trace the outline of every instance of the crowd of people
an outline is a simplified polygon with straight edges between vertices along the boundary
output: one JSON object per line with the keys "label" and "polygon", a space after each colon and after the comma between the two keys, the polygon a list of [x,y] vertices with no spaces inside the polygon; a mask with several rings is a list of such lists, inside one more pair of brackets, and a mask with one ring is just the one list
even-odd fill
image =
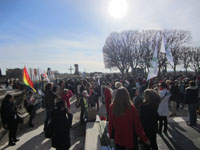
{"label": "crowd of people", "polygon": [[[157,150],[158,148],[156,140],[156,133],[162,134],[162,132],[167,133],[168,123],[167,118],[168,116],[173,117],[177,115],[176,113],[177,109],[184,109],[187,103],[190,121],[189,119],[188,125],[192,126],[196,126],[197,122],[197,114],[196,112],[199,107],[199,99],[200,79],[192,80],[188,78],[179,78],[176,80],[163,80],[153,79],[147,82],[145,79],[132,79],[102,78],[100,79],[68,80],[61,80],[58,84],[56,83],[50,82],[46,84],[44,94],[44,107],[46,111],[46,115],[44,123],[44,132],[50,132],[52,142],[52,146],[59,150],[66,150],[70,148],[70,130],[73,116],[71,113],[70,100],[72,96],[76,96],[75,106],[81,108],[80,117],[80,124],[84,126],[88,119],[88,108],[95,108],[98,112],[100,105],[100,101],[105,104],[106,118],[109,123],[109,137],[114,140],[117,150],[136,149],[141,142],[145,149]],[[17,111],[15,107],[13,99],[11,95],[7,95],[2,103],[1,113],[2,121],[4,128],[9,130],[9,145],[14,145],[19,139],[16,138],[17,124]],[[34,109],[34,104],[35,100],[33,91],[29,91],[25,98],[25,103],[24,103],[28,113],[30,114],[29,127],[34,127],[33,120],[35,114]]]}

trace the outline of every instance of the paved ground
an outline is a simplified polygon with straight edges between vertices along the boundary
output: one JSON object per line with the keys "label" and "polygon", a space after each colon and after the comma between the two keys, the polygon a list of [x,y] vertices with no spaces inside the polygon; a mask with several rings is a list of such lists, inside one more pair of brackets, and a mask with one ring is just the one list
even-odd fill
{"label": "paved ground", "polygon": [[[159,148],[159,150],[200,150],[200,121],[198,118],[198,126],[194,128],[190,127],[186,125],[186,121],[188,120],[186,107],[184,110],[180,110],[177,114],[177,116],[172,118],[168,118],[169,123],[168,128],[168,134],[164,134],[160,135],[157,136],[157,140]],[[4,143],[4,144],[0,146],[0,150],[54,150],[54,148],[51,148],[51,144],[50,140],[44,138],[43,127],[43,123],[45,115],[45,113],[42,109],[41,111],[36,117],[34,121],[35,123],[35,127],[33,128],[23,127],[18,134],[19,139],[21,140],[13,147],[8,147],[7,144],[9,143]],[[75,108],[74,103],[74,99],[72,102],[72,113],[74,114],[73,125],[72,129],[71,130],[71,142],[72,146],[71,146],[70,150],[84,150],[84,145],[85,139],[84,141],[85,133],[85,126],[81,126],[79,123],[80,108]],[[104,105],[101,105],[99,113],[99,115],[105,115],[105,111]]]}

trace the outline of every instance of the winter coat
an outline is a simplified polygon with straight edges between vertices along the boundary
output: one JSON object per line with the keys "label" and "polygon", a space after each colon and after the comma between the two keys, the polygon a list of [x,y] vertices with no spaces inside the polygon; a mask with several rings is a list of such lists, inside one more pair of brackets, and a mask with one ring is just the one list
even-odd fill
{"label": "winter coat", "polygon": [[68,109],[70,109],[70,99],[73,95],[73,92],[70,90],[68,90],[66,94],[63,94],[63,100],[64,100],[66,104]]}
{"label": "winter coat", "polygon": [[198,101],[198,87],[194,86],[186,88],[185,100],[187,104],[196,104]]}
{"label": "winter coat", "polygon": [[52,127],[51,125],[53,135],[52,140],[52,147],[53,147],[60,150],[67,150],[69,149],[71,144],[70,143],[70,123],[67,114],[65,110],[61,111],[62,110],[55,109],[52,113],[52,121],[51,119]]}
{"label": "winter coat", "polygon": [[55,106],[55,101],[56,95],[53,91],[49,90],[50,91],[46,91],[45,94],[45,108],[48,109],[48,108],[53,109]]}
{"label": "winter coat", "polygon": [[180,96],[180,92],[178,87],[179,86],[175,85],[173,86],[172,86],[170,90],[171,96],[170,97],[170,101],[177,101],[175,102],[179,101]]}
{"label": "winter coat", "polygon": [[155,137],[157,130],[157,121],[159,116],[158,115],[157,110],[155,110],[155,108],[150,104],[144,104],[141,106],[140,113],[140,119],[145,132],[148,138],[151,139],[153,137]]}
{"label": "winter coat", "polygon": [[158,108],[158,112],[159,116],[168,116],[169,110],[168,104],[169,100],[169,99],[171,95],[167,89],[164,89],[160,91],[159,94],[161,98],[161,101]]}
{"label": "winter coat", "polygon": [[[135,146],[134,140],[135,136],[134,131],[138,135],[143,142],[145,142],[148,140],[142,127],[138,114],[136,109],[133,104],[129,109],[127,109],[123,115],[119,116],[115,116],[112,111],[113,107],[113,104],[110,105],[109,116],[109,135],[111,139],[114,135],[114,140],[116,144],[129,148],[134,148]],[[113,132],[114,130],[114,134],[113,136]]]}
{"label": "winter coat", "polygon": [[106,112],[109,112],[109,108],[111,103],[112,95],[112,89],[111,89],[107,87],[105,87],[104,92],[105,98]]}
{"label": "winter coat", "polygon": [[9,100],[4,100],[2,101],[1,110],[1,118],[3,126],[7,124],[8,125],[8,129],[10,129],[13,125],[14,124],[18,123],[17,122],[17,110],[15,105],[14,102],[10,102]]}

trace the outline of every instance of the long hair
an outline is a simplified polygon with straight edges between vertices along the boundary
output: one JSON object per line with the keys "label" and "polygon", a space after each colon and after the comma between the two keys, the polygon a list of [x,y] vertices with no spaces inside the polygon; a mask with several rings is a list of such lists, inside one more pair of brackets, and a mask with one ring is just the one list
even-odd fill
{"label": "long hair", "polygon": [[113,109],[112,111],[115,116],[120,116],[124,114],[127,109],[131,108],[132,103],[128,92],[126,88],[122,87],[123,88],[119,88],[116,93],[113,103]]}
{"label": "long hair", "polygon": [[157,91],[152,89],[146,89],[144,92],[144,102],[152,105],[154,109],[156,109],[157,110],[160,103],[160,99],[161,100],[159,95]]}

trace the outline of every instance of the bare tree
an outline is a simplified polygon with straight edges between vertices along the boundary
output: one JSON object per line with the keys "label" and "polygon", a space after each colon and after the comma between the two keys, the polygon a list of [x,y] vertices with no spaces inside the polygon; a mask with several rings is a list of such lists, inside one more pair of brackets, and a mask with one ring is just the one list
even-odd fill
{"label": "bare tree", "polygon": [[200,55],[200,47],[196,47],[192,48],[191,52],[192,60],[191,58],[190,68],[195,71],[195,73],[196,75],[200,73],[200,57],[199,59]]}
{"label": "bare tree", "polygon": [[187,71],[191,63],[192,59],[192,50],[191,49],[193,48],[189,47],[182,47],[181,50],[180,59],[183,64],[183,67],[185,68],[185,72],[187,76]]}
{"label": "bare tree", "polygon": [[176,69],[178,64],[179,66],[180,60],[180,56],[182,51],[181,50],[181,46],[183,46],[183,45],[188,43],[191,39],[191,33],[189,31],[181,30],[166,30],[164,31],[163,32],[164,36],[167,42],[167,44],[166,48],[170,48],[170,50],[171,50],[174,62],[174,66],[170,66],[173,68],[174,72],[174,77],[176,74]]}
{"label": "bare tree", "polygon": [[128,53],[127,49],[128,49],[126,45],[123,41],[124,41],[124,38],[120,33],[114,32],[109,35],[109,36],[106,40],[106,42],[103,48],[104,60],[105,67],[110,69],[111,68],[118,68],[124,77],[124,75],[125,71],[129,70],[129,64],[127,58]]}

